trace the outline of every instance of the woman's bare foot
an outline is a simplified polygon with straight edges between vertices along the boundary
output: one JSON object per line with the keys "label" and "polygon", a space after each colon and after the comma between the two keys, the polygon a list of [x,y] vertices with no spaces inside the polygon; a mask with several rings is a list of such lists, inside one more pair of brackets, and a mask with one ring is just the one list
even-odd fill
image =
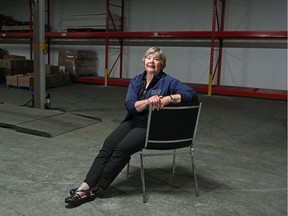
{"label": "woman's bare foot", "polygon": [[80,193],[78,192],[77,191],[82,190],[88,190],[88,189],[90,190],[92,195],[96,194],[101,188],[97,185],[91,190],[90,189],[89,185],[87,183],[83,182],[80,186],[79,188],[75,188],[70,190],[70,195],[72,195],[70,196],[75,195],[76,191],[77,192],[78,195]]}
{"label": "woman's bare foot", "polygon": [[91,190],[88,184],[84,182],[78,187],[78,188],[75,193],[76,194],[77,194],[82,198],[86,196],[87,196],[87,192],[84,191],[89,191],[89,189],[91,193]]}

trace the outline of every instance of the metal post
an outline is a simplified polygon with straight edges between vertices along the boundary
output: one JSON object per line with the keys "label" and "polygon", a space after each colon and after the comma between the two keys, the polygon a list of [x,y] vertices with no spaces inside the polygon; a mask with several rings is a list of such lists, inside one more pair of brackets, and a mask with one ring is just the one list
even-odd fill
{"label": "metal post", "polygon": [[34,100],[35,108],[37,108],[44,109],[46,100],[45,89],[46,89],[45,82],[45,7],[44,0],[33,0],[33,35],[34,57],[34,96],[35,102]]}

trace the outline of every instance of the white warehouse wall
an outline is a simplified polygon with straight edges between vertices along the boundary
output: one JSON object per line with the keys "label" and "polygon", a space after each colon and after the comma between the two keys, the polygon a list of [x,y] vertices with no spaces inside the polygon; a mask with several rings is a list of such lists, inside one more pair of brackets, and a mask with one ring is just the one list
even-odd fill
{"label": "white warehouse wall", "polygon": [[[251,41],[252,47],[244,41],[239,40],[235,47],[226,47],[223,51],[221,81],[221,85],[287,90],[287,46],[273,47],[273,41]],[[176,5],[174,1],[160,0],[156,1],[148,0],[125,0],[125,31],[210,31],[212,20],[212,0],[180,0]],[[226,0],[225,31],[287,31],[287,0],[276,0],[272,2],[268,0]],[[167,56],[167,66],[164,71],[185,82],[207,84],[208,82],[210,54],[209,40],[204,42],[208,42],[208,46],[203,46],[193,43],[189,46],[161,46]],[[71,0],[56,1],[51,0],[51,22],[54,31],[61,31],[61,17],[67,15],[97,13],[105,11],[105,1],[85,0],[81,1]],[[141,57],[148,46],[126,46],[124,50],[124,59],[123,78],[130,78],[142,72]],[[20,20],[29,20],[28,1],[16,0],[11,0],[6,2],[0,1],[0,13],[13,16]],[[104,76],[104,46],[100,45],[52,45],[51,64],[57,64],[58,50],[63,49],[91,49],[97,51],[98,55],[99,75]],[[29,46],[0,44],[0,48],[7,48],[11,54],[25,54],[29,59]],[[110,60],[108,64],[112,65],[117,54],[113,48],[110,52]],[[119,69],[117,65],[110,76],[119,77]],[[267,49],[266,43],[272,44]],[[115,0],[109,2],[121,2]]]}

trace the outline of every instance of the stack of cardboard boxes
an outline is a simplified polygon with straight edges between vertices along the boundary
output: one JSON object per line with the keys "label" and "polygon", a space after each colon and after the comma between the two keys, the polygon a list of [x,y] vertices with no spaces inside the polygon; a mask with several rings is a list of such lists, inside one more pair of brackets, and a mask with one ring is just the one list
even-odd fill
{"label": "stack of cardboard boxes", "polygon": [[26,60],[25,56],[9,55],[3,55],[1,59],[0,60],[0,68],[1,78],[4,82],[6,80],[7,85],[16,86],[17,86],[18,82],[17,80],[17,76],[21,75],[22,76],[32,71],[33,71],[33,60]]}
{"label": "stack of cardboard boxes", "polygon": [[[59,52],[58,66],[51,65],[47,64],[45,66],[45,79],[47,88],[60,86],[66,84],[70,82],[70,75],[74,76],[86,76],[91,75],[95,76],[97,73],[97,60],[95,51],[83,50],[64,50]],[[6,53],[1,52],[0,59],[0,80],[2,76],[2,83],[6,81],[7,87],[25,87],[30,89],[34,87],[33,60],[28,60],[23,56],[10,55]]]}
{"label": "stack of cardboard boxes", "polygon": [[[56,87],[69,83],[70,79],[70,77],[69,73],[65,72],[65,68],[62,66],[57,66],[46,64],[45,67],[45,78],[46,88]],[[22,88],[30,88],[30,89],[34,87],[34,73],[27,73],[23,74],[17,74],[9,76],[6,76],[6,83],[8,87],[12,86]]]}
{"label": "stack of cardboard boxes", "polygon": [[[70,74],[65,72],[65,68],[62,66],[57,66],[46,64],[45,67],[45,82],[46,88],[57,87],[61,86],[64,84],[65,84],[69,83],[70,79]],[[33,88],[34,86],[34,74],[32,73],[29,73],[21,75],[16,75],[17,79],[17,87],[23,88],[27,87],[28,88]],[[9,86],[9,85],[6,80],[7,85]]]}
{"label": "stack of cardboard boxes", "polygon": [[[6,78],[6,74],[4,68],[1,68],[0,66],[0,83],[1,83],[5,82]],[[8,51],[4,49],[1,49],[0,47],[0,59],[3,59],[5,55],[8,55]]]}
{"label": "stack of cardboard boxes", "polygon": [[96,54],[96,52],[91,50],[62,50],[59,52],[58,65],[64,66],[67,72],[69,72],[72,76],[76,77],[81,76],[93,76],[97,75],[97,66],[98,60]]}
{"label": "stack of cardboard boxes", "polygon": [[[0,60],[0,71],[6,82],[7,87],[19,87],[30,88],[30,89],[34,87],[33,60],[25,60],[25,56],[5,55]],[[46,64],[45,67],[45,74],[46,86],[47,88],[54,87],[65,84],[69,83],[70,79],[70,74],[67,72],[65,72],[65,66],[57,66]]]}

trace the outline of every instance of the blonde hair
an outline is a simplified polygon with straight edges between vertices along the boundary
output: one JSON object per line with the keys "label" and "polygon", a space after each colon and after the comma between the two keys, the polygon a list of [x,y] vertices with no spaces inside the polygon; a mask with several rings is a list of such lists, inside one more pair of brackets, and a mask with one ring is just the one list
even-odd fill
{"label": "blonde hair", "polygon": [[160,48],[156,47],[150,47],[144,54],[142,58],[142,65],[144,68],[145,64],[145,59],[148,55],[152,54],[157,56],[158,57],[162,67],[161,66],[162,71],[166,66],[166,56]]}

